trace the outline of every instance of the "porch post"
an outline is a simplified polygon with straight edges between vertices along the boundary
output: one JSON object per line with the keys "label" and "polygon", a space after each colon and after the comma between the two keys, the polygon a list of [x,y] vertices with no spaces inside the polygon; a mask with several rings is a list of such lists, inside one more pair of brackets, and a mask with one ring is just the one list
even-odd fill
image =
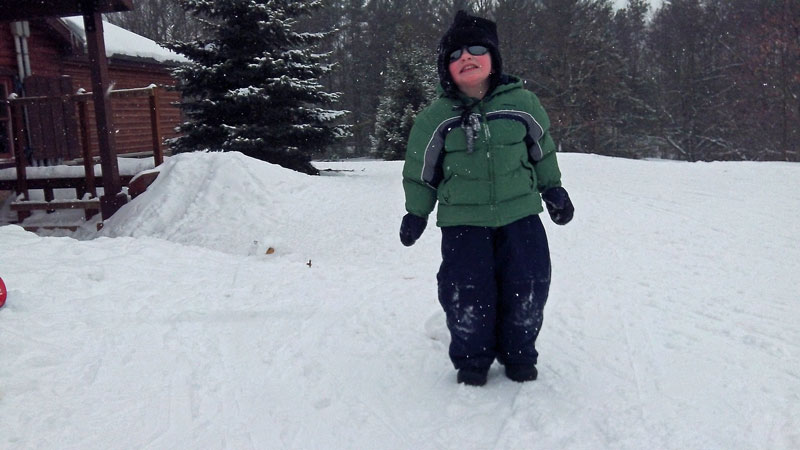
{"label": "porch post", "polygon": [[158,89],[160,88],[153,86],[149,98],[151,119],[152,141],[154,156],[154,166],[157,167],[163,163],[163,155],[162,138],[159,125],[159,100]]}
{"label": "porch post", "polygon": [[[11,98],[9,102],[13,131],[13,143],[17,181],[16,192],[17,196],[23,195],[23,200],[29,200],[29,194],[27,182],[27,172],[26,174],[27,159],[25,153],[25,131],[23,115],[23,111],[24,105],[15,101]],[[18,220],[20,223],[32,214],[28,211],[18,211]],[[11,95],[16,98],[16,94]]]}
{"label": "porch post", "polygon": [[111,102],[108,94],[109,84],[108,66],[103,35],[103,27],[101,14],[95,11],[91,2],[86,2],[90,11],[84,10],[84,22],[86,34],[86,39],[91,68],[92,90],[95,109],[98,141],[101,163],[104,194],[100,199],[102,218],[107,219],[123,205],[127,202],[127,197],[121,193],[121,183],[115,146],[115,140]]}

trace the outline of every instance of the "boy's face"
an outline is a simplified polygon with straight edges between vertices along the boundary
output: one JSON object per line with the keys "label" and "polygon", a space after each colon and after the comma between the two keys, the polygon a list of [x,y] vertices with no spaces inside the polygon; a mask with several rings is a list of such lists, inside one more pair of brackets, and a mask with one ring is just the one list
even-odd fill
{"label": "boy's face", "polygon": [[472,55],[465,48],[459,58],[451,62],[448,68],[452,79],[458,88],[462,91],[477,87],[488,81],[491,71],[491,54],[488,52],[482,55]]}

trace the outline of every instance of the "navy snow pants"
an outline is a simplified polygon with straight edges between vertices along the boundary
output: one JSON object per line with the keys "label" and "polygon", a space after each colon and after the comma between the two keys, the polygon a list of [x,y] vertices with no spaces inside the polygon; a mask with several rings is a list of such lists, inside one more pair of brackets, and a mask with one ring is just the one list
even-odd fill
{"label": "navy snow pants", "polygon": [[439,300],[445,312],[451,337],[449,356],[456,369],[488,370],[495,358],[503,365],[527,366],[536,365],[538,354],[534,346],[543,321],[543,311],[549,291],[551,268],[548,244],[544,228],[538,215],[532,215],[499,228],[469,226],[442,227],[442,263],[437,277]]}

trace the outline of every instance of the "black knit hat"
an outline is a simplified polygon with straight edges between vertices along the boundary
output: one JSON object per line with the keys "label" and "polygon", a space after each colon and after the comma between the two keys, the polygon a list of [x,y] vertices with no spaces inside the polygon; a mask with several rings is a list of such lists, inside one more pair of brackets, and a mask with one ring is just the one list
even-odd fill
{"label": "black knit hat", "polygon": [[448,71],[449,63],[449,55],[454,51],[468,45],[482,45],[487,47],[490,51],[492,62],[492,72],[490,76],[490,84],[492,88],[496,86],[502,73],[502,61],[499,50],[499,42],[496,24],[490,20],[470,15],[459,9],[453,22],[441,40],[438,49],[438,75],[443,88],[447,93],[455,93],[457,89]]}

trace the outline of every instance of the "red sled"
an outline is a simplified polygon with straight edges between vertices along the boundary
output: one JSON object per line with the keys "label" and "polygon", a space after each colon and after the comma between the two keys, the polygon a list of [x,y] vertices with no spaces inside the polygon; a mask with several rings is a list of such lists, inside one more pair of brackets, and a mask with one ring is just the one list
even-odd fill
{"label": "red sled", "polygon": [[1,277],[0,279],[0,307],[4,307],[3,306],[7,297],[7,291],[2,279]]}

